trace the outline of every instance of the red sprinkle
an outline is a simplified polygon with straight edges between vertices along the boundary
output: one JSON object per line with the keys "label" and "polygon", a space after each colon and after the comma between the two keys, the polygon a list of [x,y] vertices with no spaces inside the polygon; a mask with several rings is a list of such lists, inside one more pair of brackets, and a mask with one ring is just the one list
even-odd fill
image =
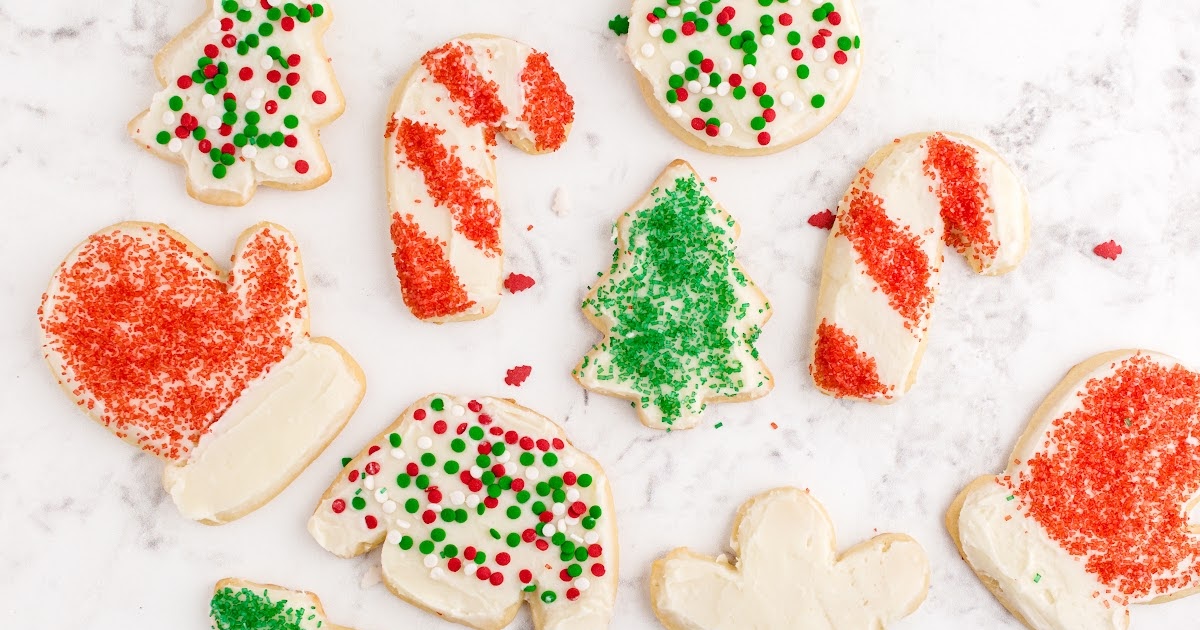
{"label": "red sprinkle", "polygon": [[815,213],[808,218],[808,224],[814,227],[827,230],[831,229],[835,221],[835,215],[831,210],[826,209],[821,212]]}
{"label": "red sprinkle", "polygon": [[499,96],[499,85],[480,74],[473,58],[474,50],[462,42],[451,42],[426,53],[421,62],[436,82],[442,84],[448,91],[451,99],[460,106],[460,116],[466,125],[471,126],[478,124],[498,125],[507,110]]}
{"label": "red sprinkle", "polygon": [[840,327],[823,320],[818,327],[813,363],[809,368],[816,384],[822,389],[838,397],[868,398],[887,394],[889,390],[879,379],[875,358],[859,351],[856,338],[844,332]]}
{"label": "red sprinkle", "polygon": [[1093,253],[1098,256],[1110,260],[1116,260],[1119,255],[1123,253],[1123,247],[1113,240],[1107,241],[1109,242],[1099,244],[1093,248]]}
{"label": "red sprinkle", "polygon": [[532,277],[521,274],[511,273],[504,282],[505,288],[511,293],[518,293],[533,287],[536,283]]}
{"label": "red sprinkle", "polygon": [[463,312],[476,304],[471,300],[444,252],[444,243],[429,236],[417,226],[411,215],[405,216],[393,214],[391,234],[396,247],[393,257],[403,292],[405,302],[418,319],[427,319],[448,316]]}
{"label": "red sprinkle", "polygon": [[346,508],[346,504],[345,500],[339,498],[333,501],[331,507],[333,512],[339,514],[343,512]]}
{"label": "red sprinkle", "polygon": [[314,90],[311,97],[314,102],[319,105],[325,104],[327,100],[327,96],[324,92],[319,90]]}
{"label": "red sprinkle", "polygon": [[986,259],[994,257],[999,249],[999,244],[991,237],[989,217],[995,212],[984,203],[987,196],[986,185],[982,182],[974,148],[951,140],[939,132],[928,139],[928,151],[924,166],[924,173],[937,181],[935,191],[941,206],[941,216],[946,226],[944,239],[946,244],[961,253],[972,251],[976,256]]}
{"label": "red sprinkle", "polygon": [[505,384],[516,387],[521,386],[530,375],[532,371],[532,367],[528,366],[517,366],[508,370],[505,379]]}

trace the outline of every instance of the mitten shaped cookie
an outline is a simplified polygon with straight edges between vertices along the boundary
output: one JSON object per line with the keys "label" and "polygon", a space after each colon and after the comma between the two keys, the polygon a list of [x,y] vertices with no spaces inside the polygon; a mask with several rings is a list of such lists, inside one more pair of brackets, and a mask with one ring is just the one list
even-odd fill
{"label": "mitten shaped cookie", "polygon": [[122,439],[167,461],[163,484],[184,516],[209,524],[225,523],[253,511],[282,491],[339,433],[362,398],[365,380],[357,364],[333,340],[309,337],[307,298],[299,251],[291,232],[272,224],[259,224],[244,232],[237,243],[228,275],[202,250],[162,224],[121,223],[97,232],[76,248],[56,271],[39,309],[43,352],[57,380],[87,414]]}
{"label": "mitten shaped cookie", "polygon": [[406,304],[416,318],[437,323],[478,319],[490,315],[500,303],[503,261],[502,233],[494,150],[498,134],[526,153],[556,152],[567,139],[574,117],[574,102],[547,55],[515,40],[488,35],[465,35],[425,53],[394,93],[385,132],[385,160],[394,261]]}
{"label": "mitten shaped cookie", "polygon": [[1001,603],[1033,630],[1120,630],[1128,627],[1130,604],[1157,603],[1189,595],[1200,589],[1200,526],[1194,513],[1200,496],[1200,376],[1169,356],[1141,350],[1121,350],[1100,355],[1074,367],[1036,411],[1002,475],[978,478],[961,493],[947,515],[947,526],[962,555]]}
{"label": "mitten shaped cookie", "polygon": [[211,630],[352,630],[345,627],[330,623],[317,596],[308,592],[295,591],[279,586],[268,584],[259,584],[235,578],[226,578],[216,584],[210,607]]}
{"label": "mitten shaped cookie", "polygon": [[259,185],[295,190],[312,189],[328,181],[332,172],[319,138],[319,128],[335,120],[344,110],[343,98],[321,41],[333,18],[328,3],[297,4],[280,0],[211,0],[211,9],[163,48],[155,58],[155,71],[164,89],[155,95],[149,108],[127,126],[133,139],[155,155],[184,165],[188,194],[203,202],[220,205],[243,205],[249,201]]}
{"label": "mitten shaped cookie", "polygon": [[598,463],[569,444],[561,428],[538,414],[506,400],[486,398],[475,399],[436,394],[417,402],[352,460],[326,492],[308,524],[309,533],[328,551],[349,559],[382,544],[383,581],[395,595],[447,619],[483,630],[496,630],[508,626],[525,600],[531,605],[535,627],[541,630],[599,630],[607,628],[616,596],[618,548],[615,515],[608,482]]}
{"label": "mitten shaped cookie", "polygon": [[714,559],[679,548],[653,564],[651,579],[652,602],[658,619],[670,630],[876,630],[915,611],[927,595],[930,564],[921,546],[906,535],[884,534],[856,546],[838,556],[833,526],[823,508],[808,492],[794,488],[777,488],[753,499],[740,508],[730,545],[738,560],[733,565],[722,556]]}

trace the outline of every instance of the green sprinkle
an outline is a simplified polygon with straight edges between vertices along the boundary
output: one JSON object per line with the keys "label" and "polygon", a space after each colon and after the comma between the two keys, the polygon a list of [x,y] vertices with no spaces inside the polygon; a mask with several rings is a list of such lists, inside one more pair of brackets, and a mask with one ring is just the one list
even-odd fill
{"label": "green sprinkle", "polygon": [[1042,576],[1040,573],[1036,573],[1033,579],[1034,584],[1035,583],[1039,583],[1041,580]]}
{"label": "green sprinkle", "polygon": [[246,588],[236,589],[227,587],[215,593],[210,604],[210,614],[213,630],[245,630],[251,628],[258,630],[305,630],[315,627],[320,628],[323,622],[319,620],[315,626],[307,622],[317,619],[311,607],[290,605],[287,599],[273,601],[267,589],[260,592]]}
{"label": "green sprinkle", "polygon": [[1015,499],[1015,495],[1011,495],[1011,494],[1006,497],[1007,502],[1008,501],[1011,501]]}
{"label": "green sprinkle", "polygon": [[718,429],[722,427],[723,426],[723,422],[719,422],[714,425],[714,428]]}
{"label": "green sprinkle", "polygon": [[622,36],[627,34],[629,30],[630,21],[629,17],[618,14],[608,22],[608,28],[614,32],[618,36]]}
{"label": "green sprinkle", "polygon": [[343,468],[347,466],[352,460],[352,458],[350,457],[343,457],[341,461],[342,465]]}

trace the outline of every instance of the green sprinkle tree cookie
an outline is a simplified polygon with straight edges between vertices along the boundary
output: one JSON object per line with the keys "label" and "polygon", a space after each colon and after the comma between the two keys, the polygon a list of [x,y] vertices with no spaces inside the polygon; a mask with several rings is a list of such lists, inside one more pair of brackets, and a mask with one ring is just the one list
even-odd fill
{"label": "green sprinkle tree cookie", "polygon": [[661,429],[694,427],[708,402],[748,401],[768,394],[774,382],[755,345],[771,311],[766,299],[735,258],[739,228],[731,216],[710,197],[700,176],[684,161],[675,161],[664,171],[648,194],[617,220],[618,241],[611,268],[601,277],[582,304],[583,311],[605,337],[589,351],[573,372],[577,380],[590,390],[631,400],[645,426]]}
{"label": "green sprinkle tree cookie", "polygon": [[228,577],[216,584],[210,607],[211,630],[352,630],[330,623],[327,619],[319,599],[313,593],[293,591],[280,586],[259,584]]}

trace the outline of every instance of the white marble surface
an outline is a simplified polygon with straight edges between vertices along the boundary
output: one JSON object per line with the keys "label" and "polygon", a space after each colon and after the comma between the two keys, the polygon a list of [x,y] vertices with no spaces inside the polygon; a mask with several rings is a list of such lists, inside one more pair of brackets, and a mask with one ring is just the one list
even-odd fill
{"label": "white marble surface", "polygon": [[[607,19],[626,6],[617,0],[339,1],[327,44],[347,97],[347,113],[323,134],[336,173],[329,185],[308,194],[263,190],[246,209],[208,208],[184,196],[181,169],[145,154],[126,138],[123,127],[155,91],[150,57],[201,10],[201,0],[116,0],[92,2],[2,0],[0,9],[0,188],[6,229],[0,232],[0,541],[0,623],[32,629],[206,628],[207,596],[215,579],[235,575],[315,590],[335,620],[365,630],[451,627],[361,581],[376,560],[336,560],[307,537],[304,521],[344,455],[350,454],[416,397],[433,390],[512,396],[556,419],[606,466],[615,486],[622,536],[622,589],[613,629],[655,629],[645,583],[651,560],[678,544],[713,553],[722,550],[735,507],[760,490],[787,483],[810,488],[834,516],[844,546],[880,531],[909,532],[926,546],[934,568],[926,605],[895,629],[1017,628],[958,558],[942,526],[942,513],[959,488],[978,474],[998,470],[1031,411],[1070,365],[1100,351],[1129,346],[1160,348],[1200,367],[1200,217],[1200,134],[1196,63],[1200,53],[1200,8],[1190,2],[861,0],[868,60],[858,93],[843,116],[815,140],[778,156],[731,160],[692,151],[659,126],[645,108]],[[212,529],[181,519],[159,489],[160,462],[136,452],[86,420],[58,389],[38,353],[35,312],[41,291],[60,258],[91,231],[122,219],[165,221],[223,259],[241,229],[264,218],[288,225],[300,238],[310,277],[314,332],[335,337],[361,362],[369,377],[368,397],[331,449],[271,505],[234,524]],[[804,223],[809,214],[834,205],[859,165],[876,147],[905,132],[949,128],[989,140],[1015,164],[1030,190],[1035,224],[1031,251],[1022,269],[1002,279],[972,278],[962,262],[950,260],[919,385],[902,403],[885,408],[836,401],[816,394],[803,366],[825,233]],[[385,105],[393,85],[421,52],[454,35],[480,31],[515,36],[550,52],[578,100],[578,121],[569,145],[558,155],[533,157],[500,147],[509,269],[537,277],[537,288],[506,300],[486,322],[438,327],[417,323],[402,305],[391,267],[379,153]],[[585,395],[568,370],[596,337],[577,310],[586,285],[610,257],[609,228],[615,215],[640,195],[668,160],[689,158],[744,227],[741,257],[777,307],[761,344],[778,381],[775,393],[756,403],[718,407],[695,431],[665,435],[643,428],[621,401]],[[1200,599],[1134,610],[1134,629],[1195,627]],[[503,385],[505,368],[532,364],[533,377],[519,390]],[[1116,263],[1091,255],[1092,246],[1111,237],[1125,245]],[[549,209],[555,188],[565,188],[574,207],[563,217]]]}

